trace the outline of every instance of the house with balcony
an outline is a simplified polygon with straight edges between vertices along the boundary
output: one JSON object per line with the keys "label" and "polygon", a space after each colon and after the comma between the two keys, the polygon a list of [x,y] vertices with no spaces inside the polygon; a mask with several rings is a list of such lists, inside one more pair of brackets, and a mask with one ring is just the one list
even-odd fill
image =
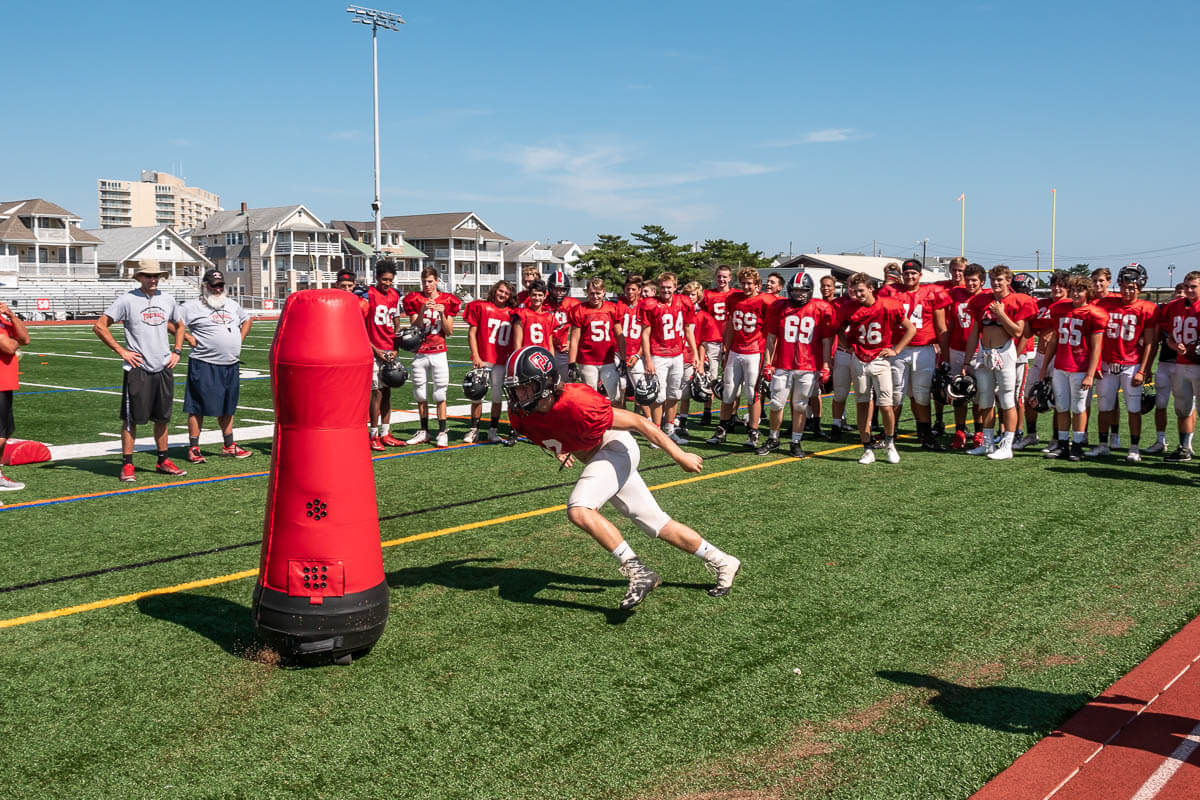
{"label": "house with balcony", "polygon": [[537,268],[543,280],[564,266],[563,260],[555,256],[551,249],[535,240],[524,240],[507,243],[504,248],[504,277],[520,289],[523,271],[527,267],[532,266]]}
{"label": "house with balcony", "polygon": [[503,248],[511,239],[496,231],[473,212],[442,213],[384,217],[381,222],[386,231],[402,233],[403,240],[424,254],[423,266],[438,268],[443,290],[475,298],[486,296],[492,285],[502,277],[504,261]]}
{"label": "house with balcony", "polygon": [[343,256],[340,231],[327,225],[303,205],[259,208],[248,208],[244,202],[238,211],[218,211],[190,233],[191,244],[224,273],[232,295],[271,298],[282,297],[301,289],[331,287]]}
{"label": "house with balcony", "polygon": [[352,269],[360,283],[373,283],[372,265],[376,252],[380,258],[388,258],[396,262],[398,270],[394,278],[394,285],[401,293],[419,288],[420,272],[428,255],[405,240],[403,230],[395,228],[391,222],[384,224],[385,220],[381,220],[380,245],[376,248],[374,221],[358,222],[334,220],[329,224],[342,233],[342,260],[338,268]]}
{"label": "house with balcony", "polygon": [[131,278],[138,261],[153,260],[169,271],[170,278],[188,278],[197,286],[204,271],[213,267],[213,263],[168,224],[140,227],[96,229],[87,231],[100,240],[96,256],[98,276],[103,279],[120,279]]}
{"label": "house with balcony", "polygon": [[0,272],[30,279],[93,279],[97,278],[96,249],[101,240],[79,227],[83,219],[57,205],[40,198],[0,202]]}

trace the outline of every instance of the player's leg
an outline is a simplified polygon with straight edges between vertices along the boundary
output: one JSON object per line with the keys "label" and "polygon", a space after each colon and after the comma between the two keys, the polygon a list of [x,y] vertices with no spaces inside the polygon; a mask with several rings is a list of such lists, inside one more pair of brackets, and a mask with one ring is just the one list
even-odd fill
{"label": "player's leg", "polygon": [[429,429],[429,398],[432,393],[432,367],[429,354],[418,354],[413,358],[411,372],[414,401],[416,405],[419,419],[419,427],[415,434],[405,442],[411,445],[426,443],[430,440]]}
{"label": "player's leg", "polygon": [[[767,401],[768,421],[768,437],[756,450],[757,455],[767,455],[780,447],[780,429],[782,425],[785,407],[790,401],[793,382],[793,370],[776,369],[772,377]],[[793,416],[793,426],[796,421]]]}
{"label": "player's leg", "polygon": [[[0,391],[0,463],[2,463],[4,451],[8,440],[15,431],[15,425],[13,409],[13,402],[15,390]],[[25,484],[8,478],[0,472],[0,491],[15,491],[25,488]]]}
{"label": "player's leg", "polygon": [[1155,378],[1155,409],[1154,414],[1156,438],[1154,443],[1144,451],[1148,454],[1159,454],[1166,451],[1166,430],[1169,406],[1172,394],[1173,373],[1175,362],[1160,362],[1156,365]]}
{"label": "player's leg", "polygon": [[183,409],[187,416],[188,448],[184,458],[191,463],[205,463],[206,461],[199,448],[199,440],[202,429],[203,413],[203,388],[200,381],[200,366],[202,362],[197,359],[189,359],[185,381],[185,393]]}
{"label": "player's leg", "polygon": [[1071,436],[1072,440],[1068,460],[1075,461],[1081,460],[1084,454],[1083,449],[1087,439],[1087,427],[1089,415],[1091,393],[1091,387],[1085,388],[1083,382],[1085,376],[1083,372],[1070,373]]}
{"label": "player's leg", "polygon": [[994,450],[995,400],[998,370],[995,365],[1000,355],[998,351],[993,349],[987,349],[980,352],[980,364],[975,374],[976,382],[976,399],[980,409],[980,418],[983,428],[983,443],[967,451],[969,455],[986,455]]}
{"label": "player's leg", "polygon": [[735,410],[739,392],[745,380],[745,362],[742,354],[730,353],[722,373],[721,403],[718,423],[712,437],[707,440],[707,444],[719,444],[724,443],[728,431],[732,426],[732,418]]}
{"label": "player's leg", "polygon": [[1020,417],[1016,398],[1019,384],[1017,358],[1014,345],[1010,342],[1000,350],[994,372],[996,383],[996,405],[1000,408],[999,416],[1003,431],[995,442],[993,451],[986,455],[993,460],[1007,460],[1013,458],[1013,446]]}
{"label": "player's leg", "polygon": [[1179,445],[1176,450],[1164,456],[1164,460],[1174,462],[1190,461],[1193,455],[1192,446],[1195,420],[1194,416],[1197,378],[1200,378],[1200,366],[1186,365],[1177,362],[1174,370],[1173,391],[1179,436]]}
{"label": "player's leg", "polygon": [[792,410],[791,439],[789,453],[792,457],[803,457],[805,454],[802,443],[807,413],[811,407],[811,400],[814,394],[819,396],[819,373],[811,371],[793,373],[792,379],[791,398]]}
{"label": "player's leg", "polygon": [[448,416],[447,396],[450,376],[447,352],[430,354],[432,373],[432,398],[429,402],[436,405],[436,409],[438,424],[438,431],[435,438],[435,446],[440,447],[448,446],[447,420]]}
{"label": "player's leg", "polygon": [[889,463],[898,463],[900,458],[895,446],[896,418],[896,397],[892,381],[893,373],[890,365],[886,359],[877,359],[868,366],[872,381],[872,391],[878,402],[883,430],[883,441],[885,456]]}

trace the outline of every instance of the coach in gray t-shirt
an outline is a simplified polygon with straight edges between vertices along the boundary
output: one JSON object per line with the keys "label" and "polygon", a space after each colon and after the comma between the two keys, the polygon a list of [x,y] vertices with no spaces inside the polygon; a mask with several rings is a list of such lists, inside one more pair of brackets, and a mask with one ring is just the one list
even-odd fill
{"label": "coach in gray t-shirt", "polygon": [[222,455],[237,458],[247,458],[252,454],[234,441],[233,420],[239,397],[240,383],[239,358],[243,341],[251,326],[251,321],[245,310],[225,294],[225,278],[218,268],[205,271],[201,284],[201,297],[183,304],[182,319],[188,330],[186,338],[191,348],[185,392],[184,410],[188,415],[189,446],[186,460],[198,464],[206,461],[198,445],[204,416],[216,417],[223,436]]}
{"label": "coach in gray t-shirt", "polygon": [[[123,461],[119,479],[128,483],[136,480],[132,459],[137,425],[154,421],[154,439],[158,457],[156,472],[178,476],[186,474],[167,458],[167,433],[173,405],[174,379],[173,369],[180,359],[184,331],[180,321],[179,306],[171,295],[157,291],[159,277],[168,274],[155,260],[139,261],[133,276],[140,284],[139,288],[117,297],[93,327],[96,336],[123,359],[124,378],[120,416],[123,421],[121,437]],[[110,328],[115,321],[124,325],[125,346],[117,343]],[[173,324],[174,345],[169,344],[169,328]]]}

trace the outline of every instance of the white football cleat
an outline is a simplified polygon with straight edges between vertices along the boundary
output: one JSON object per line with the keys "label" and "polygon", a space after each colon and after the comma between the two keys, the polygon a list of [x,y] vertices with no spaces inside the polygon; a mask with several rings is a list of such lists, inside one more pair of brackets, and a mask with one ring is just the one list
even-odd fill
{"label": "white football cleat", "polygon": [[894,443],[889,443],[886,448],[885,453],[888,462],[892,464],[896,464],[900,462],[900,457]]}
{"label": "white football cleat", "polygon": [[464,435],[462,441],[469,444],[475,443],[478,437],[478,430],[475,428],[470,428]]}
{"label": "white football cleat", "polygon": [[987,453],[986,457],[993,460],[1009,460],[1013,458],[1013,451],[1012,446],[1006,443],[1002,443],[994,448],[992,452]]}
{"label": "white football cleat", "polygon": [[967,454],[976,456],[983,455],[988,455],[994,452],[994,444],[985,441],[985,443],[978,446],[967,451]]}
{"label": "white football cleat", "polygon": [[858,461],[859,464],[868,465],[876,462],[874,450],[869,447],[867,447]]}
{"label": "white football cleat", "polygon": [[448,446],[448,435],[447,431],[443,430],[436,433],[435,446],[439,448],[443,448]]}
{"label": "white football cleat", "polygon": [[1141,458],[1139,450],[1137,446],[1131,446],[1126,457],[1127,462],[1134,463],[1141,463]]}
{"label": "white football cleat", "polygon": [[427,430],[419,429],[412,437],[408,439],[406,443],[410,445],[421,444],[427,442],[429,438]]}

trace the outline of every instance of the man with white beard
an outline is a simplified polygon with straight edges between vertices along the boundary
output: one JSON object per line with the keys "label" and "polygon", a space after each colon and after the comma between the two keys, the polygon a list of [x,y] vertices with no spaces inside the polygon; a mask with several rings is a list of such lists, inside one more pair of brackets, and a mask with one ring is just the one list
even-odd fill
{"label": "man with white beard", "polygon": [[237,444],[233,436],[233,417],[238,403],[240,383],[239,357],[243,342],[253,323],[244,309],[226,295],[224,274],[216,269],[208,269],[204,274],[201,285],[201,297],[183,303],[181,310],[182,321],[188,331],[184,337],[191,347],[185,391],[184,410],[188,415],[189,444],[186,457],[190,463],[202,463],[206,461],[198,445],[203,417],[216,417],[223,436],[222,455],[240,459],[253,454]]}

